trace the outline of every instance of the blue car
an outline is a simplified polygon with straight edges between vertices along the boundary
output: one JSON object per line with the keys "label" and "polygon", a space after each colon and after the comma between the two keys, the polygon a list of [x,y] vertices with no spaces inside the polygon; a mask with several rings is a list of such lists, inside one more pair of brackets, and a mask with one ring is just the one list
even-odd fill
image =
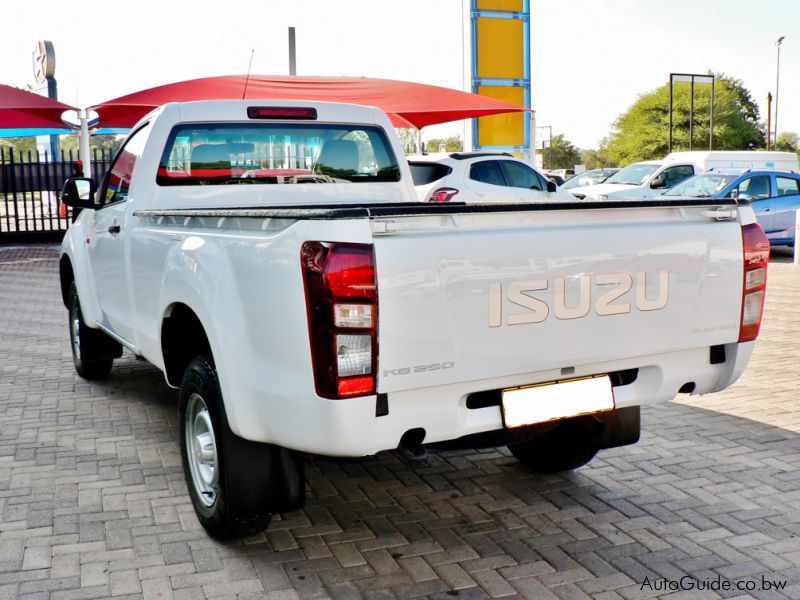
{"label": "blue car", "polygon": [[665,197],[709,198],[737,198],[750,201],[759,223],[766,233],[772,246],[794,246],[794,237],[796,209],[800,208],[800,173],[792,171],[782,171],[751,169],[712,169],[682,182],[661,195]]}

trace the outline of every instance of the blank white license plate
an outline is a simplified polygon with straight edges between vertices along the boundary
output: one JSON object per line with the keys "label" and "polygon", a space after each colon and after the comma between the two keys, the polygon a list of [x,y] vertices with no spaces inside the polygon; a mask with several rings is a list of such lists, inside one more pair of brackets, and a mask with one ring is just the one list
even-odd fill
{"label": "blank white license plate", "polygon": [[512,428],[602,411],[611,410],[615,407],[612,387],[608,375],[596,377],[503,390],[502,395],[502,404],[504,420],[506,427]]}

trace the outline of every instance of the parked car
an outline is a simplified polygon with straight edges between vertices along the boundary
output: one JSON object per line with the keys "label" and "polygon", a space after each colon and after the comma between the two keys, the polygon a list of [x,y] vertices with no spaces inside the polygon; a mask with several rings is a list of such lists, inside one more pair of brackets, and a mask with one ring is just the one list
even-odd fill
{"label": "parked car", "polygon": [[468,203],[550,201],[555,200],[574,200],[569,194],[558,189],[557,185],[528,164],[506,153],[478,152],[456,152],[409,156],[408,160],[419,200],[427,202],[440,202],[459,201]]}
{"label": "parked car", "polygon": [[[505,444],[522,464],[539,473],[572,470],[589,462],[600,450],[636,443],[640,430],[640,405],[670,401],[679,393],[705,394],[731,386],[747,365],[760,329],[769,245],[750,208],[734,200],[629,202],[636,210],[601,203],[527,202],[479,204],[419,202],[401,144],[387,115],[372,107],[322,102],[228,100],[165,104],[142,119],[123,144],[99,186],[87,178],[70,178],[64,186],[63,203],[85,209],[63,237],[59,272],[74,367],[85,380],[106,378],[124,349],[158,367],[176,392],[178,440],[189,497],[201,524],[218,539],[250,536],[268,527],[272,513],[299,509],[305,501],[305,453],[354,458],[396,448],[410,458],[425,458],[424,444],[454,440],[475,446]],[[506,185],[524,178],[548,199],[557,195],[537,171],[507,157],[489,154],[445,158],[460,196],[517,199],[534,190]],[[284,144],[304,149],[303,160],[283,152]],[[252,165],[271,165],[267,173],[244,175]]]}
{"label": "parked car", "polygon": [[571,190],[575,188],[598,184],[604,182],[611,176],[620,170],[619,168],[599,168],[585,171],[572,177],[562,185],[563,189]]}
{"label": "parked car", "polygon": [[691,152],[673,152],[660,161],[646,161],[634,163],[624,168],[601,184],[570,189],[571,194],[582,199],[608,200],[654,198],[692,176],[703,172],[711,168],[742,168],[797,169],[797,154],[788,152],[734,151],[693,151]]}
{"label": "parked car", "polygon": [[715,169],[687,180],[661,195],[665,198],[736,198],[750,202],[759,223],[765,231],[771,245],[775,246],[784,245],[793,246],[795,238],[796,211],[800,206],[800,173],[792,171],[755,170],[745,169]]}
{"label": "parked car", "polygon": [[561,186],[565,183],[565,179],[561,176],[550,172],[544,172],[545,176],[551,181],[555,183],[559,186]]}
{"label": "parked car", "polygon": [[575,171],[572,167],[567,169],[552,169],[543,171],[548,177],[552,176],[557,177],[562,180],[563,183],[571,179],[575,175]]}

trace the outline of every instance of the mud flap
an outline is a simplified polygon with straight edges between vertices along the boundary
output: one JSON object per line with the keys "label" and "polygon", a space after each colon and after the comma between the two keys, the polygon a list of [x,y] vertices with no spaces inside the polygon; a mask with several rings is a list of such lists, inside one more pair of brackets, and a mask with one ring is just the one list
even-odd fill
{"label": "mud flap", "polygon": [[[224,444],[224,471],[228,485],[227,489],[244,490],[235,497],[230,497],[226,500],[238,514],[255,514],[266,510],[273,513],[295,510],[303,507],[305,503],[305,461],[304,454],[271,444],[254,442],[236,436],[227,426]],[[228,458],[236,456],[236,461]]]}
{"label": "mud flap", "polygon": [[597,423],[593,440],[598,449],[605,449],[638,443],[640,435],[640,406],[631,406],[593,415],[591,416]]}

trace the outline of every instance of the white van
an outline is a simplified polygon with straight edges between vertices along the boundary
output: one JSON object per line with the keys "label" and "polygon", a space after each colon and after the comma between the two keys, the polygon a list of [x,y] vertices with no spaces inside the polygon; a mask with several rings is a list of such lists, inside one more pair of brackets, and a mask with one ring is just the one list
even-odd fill
{"label": "white van", "polygon": [[796,154],[789,152],[734,151],[687,151],[671,153],[661,161],[646,161],[634,163],[622,169],[601,184],[574,188],[569,190],[575,197],[600,200],[636,198],[652,198],[657,196],[688,178],[712,168],[749,168],[770,169],[790,171],[798,169],[798,162]]}
{"label": "white van", "polygon": [[671,153],[663,160],[675,162],[679,161],[690,162],[702,167],[702,172],[713,168],[747,168],[770,169],[787,171],[798,170],[798,157],[794,152],[752,151],[685,151]]}

